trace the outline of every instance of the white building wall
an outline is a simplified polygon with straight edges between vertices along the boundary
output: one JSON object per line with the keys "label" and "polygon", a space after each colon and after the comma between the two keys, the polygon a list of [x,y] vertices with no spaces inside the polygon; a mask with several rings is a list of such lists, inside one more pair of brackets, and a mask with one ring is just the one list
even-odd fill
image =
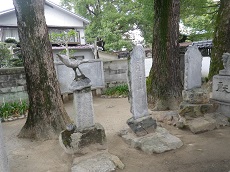
{"label": "white building wall", "polygon": [[83,27],[83,21],[79,20],[76,18],[62,11],[56,9],[49,6],[45,6],[45,12],[46,22],[48,26],[66,27]]}
{"label": "white building wall", "polygon": [[4,14],[0,16],[0,25],[5,26],[17,26],[17,21],[15,12],[13,11],[14,12],[9,12],[11,13]]}

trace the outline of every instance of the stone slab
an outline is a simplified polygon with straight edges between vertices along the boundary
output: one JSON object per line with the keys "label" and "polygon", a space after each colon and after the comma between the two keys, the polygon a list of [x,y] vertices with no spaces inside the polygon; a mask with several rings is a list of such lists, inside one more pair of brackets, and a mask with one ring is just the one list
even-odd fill
{"label": "stone slab", "polygon": [[96,123],[94,127],[87,128],[82,130],[75,130],[74,128],[71,130],[65,130],[60,133],[59,138],[59,143],[66,153],[71,154],[79,153],[80,154],[84,154],[88,152],[90,148],[91,149],[99,150],[102,149],[106,149],[106,137],[104,129],[102,125],[98,123]]}
{"label": "stone slab", "polygon": [[174,150],[181,147],[183,144],[183,142],[177,137],[169,133],[166,129],[161,127],[157,127],[154,133],[152,133],[142,137],[137,137],[131,132],[127,129],[126,130],[122,130],[119,134],[125,142],[134,148],[139,149],[148,154],[158,153],[162,153],[167,151]]}
{"label": "stone slab", "polygon": [[154,132],[157,126],[156,122],[157,121],[153,119],[153,118],[149,116],[150,117],[144,117],[136,119],[136,120],[133,118],[128,119],[127,122],[128,125],[134,133],[138,136],[143,136],[150,133]]}
{"label": "stone slab", "polygon": [[[93,89],[100,88],[104,88],[105,84],[104,81],[103,62],[100,60],[91,60],[90,59],[91,63],[84,63],[79,66],[79,67],[85,76],[91,80],[92,88]],[[62,94],[67,93],[72,93],[72,92],[69,87],[75,77],[74,71],[66,66],[61,62],[56,62],[55,65],[57,75],[60,86],[60,89]]]}
{"label": "stone slab", "polygon": [[147,98],[146,88],[145,69],[145,55],[143,47],[141,45],[137,45],[130,54],[130,58],[128,60],[128,81],[130,93],[131,113],[133,114],[133,118],[136,119],[149,115],[148,111]]}
{"label": "stone slab", "polygon": [[185,54],[185,64],[184,81],[184,90],[188,90],[190,89],[197,88],[201,87],[201,81],[202,73],[201,75],[202,61],[202,56],[200,52],[196,46],[189,46]]}
{"label": "stone slab", "polygon": [[214,77],[213,75],[213,79],[212,94],[212,99],[215,100],[219,101],[224,102],[230,103],[230,76],[215,75]]}
{"label": "stone slab", "polygon": [[73,162],[73,165],[71,169],[71,172],[109,172],[116,171],[117,168],[122,169],[124,169],[124,165],[118,157],[109,153],[104,151],[105,152],[100,152],[95,154],[91,154],[87,156],[85,155],[82,157],[76,157]]}
{"label": "stone slab", "polygon": [[204,132],[213,130],[222,126],[229,126],[228,118],[223,115],[220,113],[212,113],[208,114],[205,114],[204,117],[202,117],[196,118],[190,121],[188,121],[188,124],[187,124],[190,130],[195,134]]}

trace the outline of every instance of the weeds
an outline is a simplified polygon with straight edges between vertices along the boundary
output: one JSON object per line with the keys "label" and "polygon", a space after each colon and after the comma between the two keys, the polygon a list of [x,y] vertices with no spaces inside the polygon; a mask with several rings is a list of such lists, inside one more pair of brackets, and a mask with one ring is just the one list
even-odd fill
{"label": "weeds", "polygon": [[5,103],[0,106],[0,118],[4,118],[5,119],[12,116],[13,117],[17,117],[25,114],[28,109],[28,103],[27,105],[26,101],[21,101],[19,102]]}
{"label": "weeds", "polygon": [[128,86],[129,85],[125,84],[123,85],[115,86],[107,89],[105,92],[105,95],[112,96],[122,96],[120,95],[124,96],[128,96],[129,91]]}

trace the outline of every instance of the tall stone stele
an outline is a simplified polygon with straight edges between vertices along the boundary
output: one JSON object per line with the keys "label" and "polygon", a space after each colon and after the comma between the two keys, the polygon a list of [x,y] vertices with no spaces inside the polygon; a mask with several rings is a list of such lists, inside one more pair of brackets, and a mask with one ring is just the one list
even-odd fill
{"label": "tall stone stele", "polygon": [[75,74],[75,78],[70,86],[70,90],[73,91],[73,96],[74,100],[73,101],[75,120],[75,124],[68,125],[66,130],[60,133],[59,140],[61,145],[67,153],[72,154],[76,153],[80,153],[83,148],[92,144],[97,144],[104,145],[106,142],[106,138],[104,128],[99,124],[94,122],[94,117],[93,102],[91,88],[91,83],[90,79],[85,76],[78,67],[83,63],[91,63],[87,60],[72,60],[66,56],[58,55],[61,61],[68,67],[72,68]]}
{"label": "tall stone stele", "polygon": [[156,127],[156,121],[154,120],[149,115],[148,110],[147,97],[146,88],[145,67],[145,55],[143,47],[140,45],[136,45],[130,54],[130,56],[128,60],[128,74],[129,96],[129,100],[131,105],[131,109],[130,110],[133,116],[133,117],[127,120],[127,123],[134,133],[138,136],[142,136],[147,134],[153,132]]}
{"label": "tall stone stele", "polygon": [[223,70],[220,70],[218,75],[214,75],[213,77],[212,96],[212,100],[213,102],[218,104],[218,111],[222,113],[224,115],[228,117],[230,117],[230,53],[224,53],[222,56],[222,57],[224,68]]}

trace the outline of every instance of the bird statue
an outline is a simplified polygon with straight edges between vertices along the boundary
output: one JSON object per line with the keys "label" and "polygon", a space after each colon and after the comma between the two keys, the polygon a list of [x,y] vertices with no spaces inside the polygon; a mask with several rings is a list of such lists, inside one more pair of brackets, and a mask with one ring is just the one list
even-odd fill
{"label": "bird statue", "polygon": [[[77,81],[85,78],[86,78],[85,76],[80,69],[79,66],[80,65],[84,63],[88,63],[91,61],[87,60],[82,59],[84,60],[75,59],[77,60],[71,60],[68,56],[64,55],[57,54],[57,55],[62,62],[68,67],[73,69],[75,74],[75,79],[73,79]],[[77,70],[79,71],[80,75],[77,74]]]}

